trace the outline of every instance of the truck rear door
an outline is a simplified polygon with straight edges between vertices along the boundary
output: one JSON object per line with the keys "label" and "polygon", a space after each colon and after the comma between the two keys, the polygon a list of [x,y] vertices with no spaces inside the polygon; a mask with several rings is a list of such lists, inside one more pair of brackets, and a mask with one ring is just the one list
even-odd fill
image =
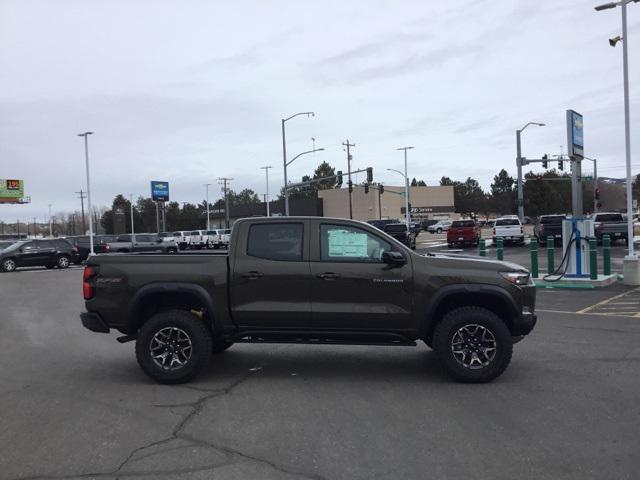
{"label": "truck rear door", "polygon": [[309,259],[309,220],[285,220],[281,222],[241,222],[234,230],[234,237],[238,240],[234,243],[231,257],[231,278],[230,293],[232,313],[237,324],[244,328],[308,328],[311,323],[311,302],[310,298],[311,282]]}

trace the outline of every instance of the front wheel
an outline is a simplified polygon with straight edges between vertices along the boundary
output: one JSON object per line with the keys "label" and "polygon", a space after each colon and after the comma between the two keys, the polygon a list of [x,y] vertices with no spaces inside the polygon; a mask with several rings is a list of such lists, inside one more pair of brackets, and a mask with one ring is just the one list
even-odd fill
{"label": "front wheel", "polygon": [[441,364],[447,373],[458,381],[468,383],[479,383],[488,382],[496,378],[504,372],[509,364],[512,356],[513,344],[510,332],[504,322],[494,313],[484,308],[468,306],[454,309],[447,313],[436,327],[433,338],[433,345]]}
{"label": "front wheel", "polygon": [[15,260],[13,259],[6,259],[2,261],[2,270],[5,272],[12,272],[16,270],[17,265]]}
{"label": "front wheel", "polygon": [[150,377],[160,383],[167,384],[175,384],[189,382],[207,365],[212,354],[212,339],[210,331],[198,317],[184,310],[169,310],[157,314],[152,317],[141,327],[136,340],[136,358],[143,371]]}

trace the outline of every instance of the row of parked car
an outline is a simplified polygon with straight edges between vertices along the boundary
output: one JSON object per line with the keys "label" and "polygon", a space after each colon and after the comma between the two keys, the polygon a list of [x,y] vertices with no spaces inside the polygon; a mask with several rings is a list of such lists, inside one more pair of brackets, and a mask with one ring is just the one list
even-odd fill
{"label": "row of parked car", "polygon": [[[228,248],[231,230],[227,229],[202,230],[154,233],[143,233],[116,235],[93,235],[94,252],[98,254],[107,253],[152,252],[175,253],[179,250],[210,248],[208,249]],[[80,264],[88,258],[90,251],[90,240],[88,235],[50,239],[41,239],[10,241],[0,242],[0,267],[2,271],[9,272],[13,271],[20,267],[41,266],[48,268],[67,268],[72,264]]]}

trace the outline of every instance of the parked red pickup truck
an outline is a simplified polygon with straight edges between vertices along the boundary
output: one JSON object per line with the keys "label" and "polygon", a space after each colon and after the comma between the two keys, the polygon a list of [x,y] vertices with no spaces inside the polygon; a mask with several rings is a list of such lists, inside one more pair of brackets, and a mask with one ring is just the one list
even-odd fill
{"label": "parked red pickup truck", "polygon": [[448,247],[452,248],[456,245],[469,244],[474,245],[478,245],[481,235],[481,230],[477,223],[473,220],[459,220],[453,222],[447,233],[447,239]]}

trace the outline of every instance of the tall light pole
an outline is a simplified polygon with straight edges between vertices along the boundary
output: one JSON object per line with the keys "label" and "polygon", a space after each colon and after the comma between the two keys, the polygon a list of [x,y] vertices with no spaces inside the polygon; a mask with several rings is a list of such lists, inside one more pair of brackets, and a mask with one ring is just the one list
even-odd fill
{"label": "tall light pole", "polygon": [[285,193],[285,215],[289,217],[289,202],[288,187],[288,183],[286,179],[286,168],[298,158],[301,156],[314,153],[318,151],[324,151],[324,148],[320,148],[318,149],[314,149],[309,151],[305,151],[300,153],[284,164],[285,172],[285,187],[284,185]]}
{"label": "tall light pole", "polygon": [[407,175],[399,170],[386,168],[388,171],[392,171],[397,173],[401,175],[405,180],[405,194],[404,192],[405,200],[405,218],[407,223],[409,224],[410,222],[409,210],[408,205],[408,199],[409,195],[408,188],[409,182],[408,184],[408,179]]}
{"label": "tall light pole", "polygon": [[640,285],[640,261],[634,251],[632,188],[631,163],[630,130],[629,82],[628,81],[628,46],[627,13],[627,4],[639,0],[622,0],[618,2],[613,2],[601,5],[595,7],[596,12],[621,6],[622,20],[622,38],[618,37],[609,40],[610,45],[614,48],[618,41],[622,41],[623,49],[623,81],[624,103],[625,125],[625,139],[626,171],[627,175],[626,184],[627,216],[627,227],[628,255],[624,258],[623,269],[624,280],[625,284]]}
{"label": "tall light pole", "polygon": [[410,187],[407,166],[407,151],[414,148],[413,146],[409,146],[405,147],[401,147],[396,149],[404,151],[404,167],[405,185],[405,189],[406,193],[405,198],[406,222],[410,225],[411,215],[410,217],[409,200]]}
{"label": "tall light pole", "polygon": [[[315,116],[315,112],[299,112],[287,118],[281,120],[283,150],[284,185],[285,203],[285,215],[288,216],[289,214],[289,205],[288,190],[287,167],[291,162],[287,163],[286,144],[285,127],[285,123],[289,120],[301,115],[307,115],[308,117]],[[315,151],[315,147],[314,149],[311,151]]]}
{"label": "tall light pole", "polygon": [[52,204],[48,204],[48,208],[49,230],[49,237],[52,237],[52,219],[51,210]]}
{"label": "tall light pole", "polygon": [[208,184],[204,184],[206,192],[206,207],[207,221],[206,226],[207,230],[210,230],[210,217],[209,196],[209,186],[212,184],[206,183]]}
{"label": "tall light pole", "polygon": [[518,177],[517,182],[517,194],[518,212],[518,216],[521,222],[525,221],[524,220],[524,209],[523,190],[523,186],[522,169],[523,161],[521,153],[521,134],[529,125],[544,126],[546,125],[544,123],[534,122],[528,122],[525,126],[518,130],[516,130],[516,136],[517,156],[516,160]]}
{"label": "tall light pole", "polygon": [[266,208],[266,216],[268,217],[270,216],[269,199],[269,177],[268,170],[273,167],[269,166],[262,166],[264,167],[260,167],[260,168],[265,170],[266,180],[266,194],[265,198]]}
{"label": "tall light pole", "polygon": [[86,177],[87,181],[87,199],[89,218],[89,226],[90,248],[90,255],[94,255],[93,227],[92,210],[90,180],[89,154],[88,151],[88,136],[94,133],[92,132],[88,131],[77,135],[81,137],[84,137],[85,151]]}

